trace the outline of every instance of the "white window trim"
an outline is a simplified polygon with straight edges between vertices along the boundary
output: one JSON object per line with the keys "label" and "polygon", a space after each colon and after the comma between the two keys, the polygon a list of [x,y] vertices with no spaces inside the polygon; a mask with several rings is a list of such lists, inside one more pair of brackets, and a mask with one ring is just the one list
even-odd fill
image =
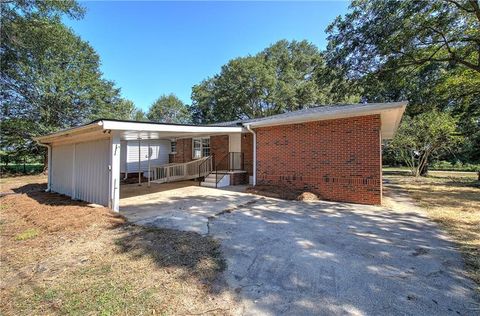
{"label": "white window trim", "polygon": [[[177,151],[175,150],[176,151],[172,151],[172,143],[175,142],[175,149],[176,149],[178,144],[176,140],[175,141],[171,141],[170,146],[170,154],[177,154]],[[192,145],[193,147],[193,142]]]}
{"label": "white window trim", "polygon": [[[203,144],[202,140],[205,139],[209,139],[209,146],[211,152],[210,137],[194,137],[196,138],[192,138],[192,160],[199,159],[203,158]],[[196,158],[194,154],[195,150],[194,146],[194,142],[195,140],[199,140],[200,142],[200,150],[201,156]]]}

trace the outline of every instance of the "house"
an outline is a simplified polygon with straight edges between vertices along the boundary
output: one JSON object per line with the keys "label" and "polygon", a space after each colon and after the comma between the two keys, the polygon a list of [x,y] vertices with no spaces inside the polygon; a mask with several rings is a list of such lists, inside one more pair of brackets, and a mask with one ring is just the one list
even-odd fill
{"label": "house", "polygon": [[135,176],[140,171],[145,178],[148,174],[148,163],[155,165],[163,165],[169,163],[169,156],[171,149],[171,140],[153,139],[148,143],[141,140],[122,140],[120,145],[121,147],[120,167],[121,177],[125,178],[129,175]]}
{"label": "house", "polygon": [[[400,122],[407,102],[386,103],[321,106],[262,118],[207,125],[189,125],[126,121],[106,119],[36,138],[38,143],[48,148],[49,166],[48,189],[77,199],[108,206],[115,211],[119,211],[121,172],[140,172],[147,176],[148,181],[163,182],[197,178],[204,178],[203,185],[216,186],[249,182],[253,185],[273,185],[314,192],[327,200],[380,205],[382,196],[382,169],[381,144],[383,140],[392,138]],[[131,157],[128,152],[136,147]],[[133,163],[140,151],[139,160]]]}

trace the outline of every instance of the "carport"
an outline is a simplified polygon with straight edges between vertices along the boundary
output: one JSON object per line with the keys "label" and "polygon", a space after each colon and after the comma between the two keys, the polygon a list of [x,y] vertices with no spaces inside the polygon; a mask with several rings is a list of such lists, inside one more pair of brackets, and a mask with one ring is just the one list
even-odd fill
{"label": "carport", "polygon": [[106,206],[117,212],[119,211],[120,189],[120,169],[121,141],[135,140],[148,143],[149,140],[166,139],[176,139],[218,135],[224,135],[239,134],[246,131],[241,127],[211,126],[171,124],[103,119],[94,121],[88,124],[41,137],[35,139],[39,144],[48,148],[48,190],[64,194],[76,199]]}

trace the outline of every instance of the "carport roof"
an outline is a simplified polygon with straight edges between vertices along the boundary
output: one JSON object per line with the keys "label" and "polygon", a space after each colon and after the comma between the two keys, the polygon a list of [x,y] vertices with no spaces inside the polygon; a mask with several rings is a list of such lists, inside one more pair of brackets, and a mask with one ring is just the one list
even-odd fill
{"label": "carport roof", "polygon": [[110,119],[99,119],[88,124],[68,129],[55,133],[35,138],[39,143],[47,143],[96,138],[103,135],[107,137],[112,131],[118,131],[122,140],[153,139],[171,139],[176,138],[247,132],[246,127],[254,128],[270,126],[293,124],[314,121],[378,114],[381,116],[381,133],[383,139],[391,138],[397,129],[408,102],[392,102],[390,103],[372,103],[317,106],[291,112],[255,119],[240,120],[206,125],[196,125],[165,123],[144,122]]}
{"label": "carport roof", "polygon": [[232,127],[228,126],[200,125],[174,124],[166,123],[142,122],[125,120],[105,119],[100,119],[84,125],[60,131],[59,132],[35,138],[36,141],[43,143],[65,142],[83,140],[102,137],[116,131],[122,140],[155,139],[166,139],[186,137],[194,137],[208,135],[235,133],[240,133],[246,130],[239,126]]}

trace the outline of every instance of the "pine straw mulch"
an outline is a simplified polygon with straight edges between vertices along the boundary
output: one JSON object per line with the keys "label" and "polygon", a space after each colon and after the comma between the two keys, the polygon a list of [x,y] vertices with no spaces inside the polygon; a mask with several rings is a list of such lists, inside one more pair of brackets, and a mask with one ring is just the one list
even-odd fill
{"label": "pine straw mulch", "polygon": [[0,274],[0,315],[32,314],[184,314],[234,314],[237,304],[221,278],[221,271],[226,267],[219,251],[219,245],[215,240],[192,233],[161,229],[144,228],[127,223],[125,219],[103,207],[96,207],[56,194],[43,192],[45,184],[37,178],[26,177],[22,180],[15,178],[11,183],[2,179],[2,192],[15,193],[0,197],[0,231],[1,241]]}
{"label": "pine straw mulch", "polygon": [[257,186],[247,188],[245,192],[249,193],[269,197],[282,199],[287,200],[310,201],[314,201],[319,200],[318,196],[313,193],[309,192],[304,192],[300,190],[292,190],[291,188],[279,186],[267,185],[255,185]]}

